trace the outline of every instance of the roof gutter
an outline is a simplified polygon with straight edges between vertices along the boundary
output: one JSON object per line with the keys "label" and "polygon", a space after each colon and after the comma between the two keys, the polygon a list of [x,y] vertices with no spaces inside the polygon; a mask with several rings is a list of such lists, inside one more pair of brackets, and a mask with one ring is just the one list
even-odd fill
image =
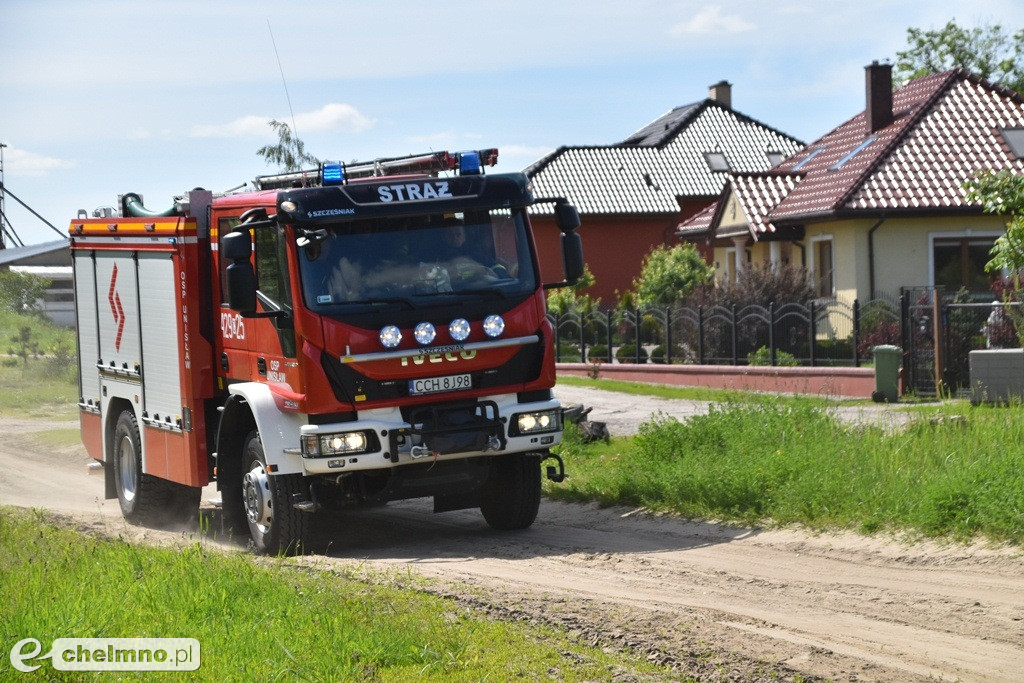
{"label": "roof gutter", "polygon": [[869,301],[875,299],[875,270],[874,247],[874,232],[885,222],[886,218],[882,217],[867,231],[868,241],[869,271]]}

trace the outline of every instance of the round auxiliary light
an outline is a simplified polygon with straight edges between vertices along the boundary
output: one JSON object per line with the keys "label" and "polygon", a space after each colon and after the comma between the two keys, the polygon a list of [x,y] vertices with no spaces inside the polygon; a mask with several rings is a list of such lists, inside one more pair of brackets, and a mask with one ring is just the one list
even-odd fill
{"label": "round auxiliary light", "polygon": [[293,201],[287,200],[282,202],[281,202],[280,206],[281,210],[285,211],[290,213],[296,211],[296,205]]}
{"label": "round auxiliary light", "polygon": [[381,344],[386,348],[394,348],[398,346],[402,339],[402,334],[398,327],[394,325],[387,325],[380,330],[379,337]]}
{"label": "round auxiliary light", "polygon": [[424,345],[428,345],[433,342],[436,337],[436,331],[434,326],[429,322],[421,322],[414,329],[414,337],[419,344]]}
{"label": "round auxiliary light", "polygon": [[452,339],[456,341],[463,341],[467,339],[470,333],[470,324],[465,318],[458,318],[453,320],[452,320],[449,326],[449,332]]}
{"label": "round auxiliary light", "polygon": [[488,315],[483,322],[483,329],[486,335],[493,338],[499,337],[505,331],[505,323],[503,319],[500,315]]}

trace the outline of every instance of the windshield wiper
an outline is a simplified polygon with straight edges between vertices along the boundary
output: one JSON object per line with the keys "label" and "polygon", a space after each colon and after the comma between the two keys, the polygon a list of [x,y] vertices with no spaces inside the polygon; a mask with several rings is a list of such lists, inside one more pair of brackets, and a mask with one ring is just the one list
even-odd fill
{"label": "windshield wiper", "polygon": [[372,297],[364,299],[350,301],[338,302],[347,305],[363,305],[386,304],[403,304],[413,309],[417,308],[411,299],[403,297]]}
{"label": "windshield wiper", "polygon": [[465,289],[450,291],[444,291],[420,293],[415,294],[416,298],[423,297],[455,296],[468,295],[475,295],[486,296],[503,299],[507,298],[507,294],[503,291],[499,289],[485,288],[479,288],[475,289]]}

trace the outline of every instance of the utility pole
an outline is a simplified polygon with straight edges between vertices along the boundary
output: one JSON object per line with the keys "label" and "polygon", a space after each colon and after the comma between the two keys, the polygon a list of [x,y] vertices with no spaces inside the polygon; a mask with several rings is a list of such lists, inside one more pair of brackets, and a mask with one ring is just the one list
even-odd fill
{"label": "utility pole", "polygon": [[0,251],[6,248],[4,240],[6,219],[6,215],[4,206],[4,202],[6,191],[4,183],[4,171],[3,150],[8,146],[0,141]]}

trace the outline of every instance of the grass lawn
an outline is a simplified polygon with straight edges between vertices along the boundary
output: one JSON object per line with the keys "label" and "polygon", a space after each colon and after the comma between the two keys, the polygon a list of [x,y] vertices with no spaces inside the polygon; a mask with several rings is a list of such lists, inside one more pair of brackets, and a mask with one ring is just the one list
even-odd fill
{"label": "grass lawn", "polygon": [[[660,415],[642,426],[637,436],[614,439],[611,444],[583,444],[571,428],[561,449],[570,477],[563,485],[546,484],[547,495],[558,499],[645,507],[692,517],[718,519],[747,524],[799,523],[814,528],[848,528],[866,532],[889,530],[968,540],[977,536],[1020,545],[1024,538],[1024,406],[973,406],[963,401],[914,410],[917,417],[906,430],[894,433],[875,428],[843,425],[827,415],[819,399],[762,395],[730,396],[715,405],[709,415],[690,418],[685,423]],[[663,395],[659,386],[651,395]]]}
{"label": "grass lawn", "polygon": [[[206,680],[257,680],[386,681],[629,680],[672,677],[669,672],[635,658],[583,646],[554,629],[488,620],[452,602],[412,589],[361,581],[355,569],[349,575],[294,567],[286,560],[263,560],[240,552],[221,552],[195,544],[179,549],[144,547],[120,541],[97,539],[49,523],[44,513],[0,508],[0,628],[6,648],[27,636],[40,640],[46,653],[53,638],[143,637],[196,638],[201,646],[201,669],[185,677]],[[34,660],[47,680],[81,680],[82,673],[54,671],[46,661]],[[177,680],[182,675],[162,673],[142,677]]]}

